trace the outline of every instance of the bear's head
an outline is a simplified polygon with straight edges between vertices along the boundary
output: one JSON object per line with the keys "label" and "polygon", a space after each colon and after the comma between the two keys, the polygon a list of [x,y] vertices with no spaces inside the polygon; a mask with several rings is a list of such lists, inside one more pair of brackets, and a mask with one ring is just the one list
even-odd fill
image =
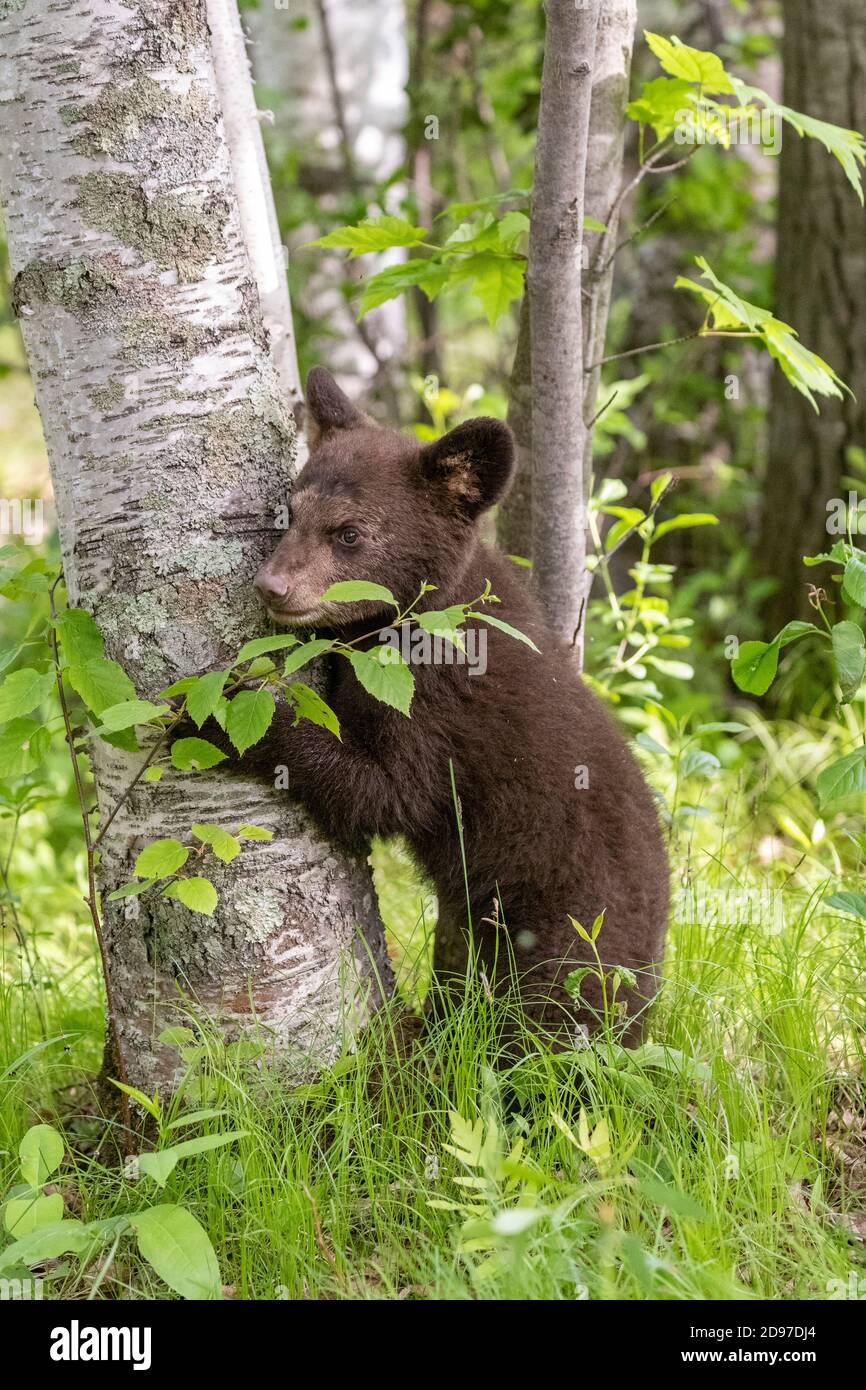
{"label": "bear's head", "polygon": [[[356,409],[324,368],[312,368],[306,385],[310,457],[294,484],[289,527],[273,554],[260,568],[254,583],[273,620],[290,627],[341,626],[394,614],[391,606],[369,599],[348,603],[322,602],[322,596],[336,581],[367,580],[387,587],[406,608],[426,582],[453,593],[467,566],[476,543],[477,519],[504,495],[512,477],[515,453],[512,432],[499,419],[479,418],[459,425],[442,438],[427,445],[375,423]],[[427,606],[443,606],[435,593]]]}

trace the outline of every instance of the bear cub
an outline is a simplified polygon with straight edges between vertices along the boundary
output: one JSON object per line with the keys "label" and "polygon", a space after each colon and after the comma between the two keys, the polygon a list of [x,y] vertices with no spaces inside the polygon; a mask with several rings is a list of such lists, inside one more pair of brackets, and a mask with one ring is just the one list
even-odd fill
{"label": "bear cub", "polygon": [[529,636],[539,651],[483,622],[468,620],[466,649],[485,652],[486,664],[441,659],[413,665],[415,692],[410,718],[366,694],[345,658],[331,657],[325,696],[339,718],[342,739],[280,707],[269,732],[243,759],[272,780],[276,765],[288,766],[290,787],[333,839],[366,849],[372,836],[402,835],[435,885],[438,901],[433,970],[440,985],[466,974],[471,927],[475,964],[494,991],[518,977],[526,1018],[557,1047],[575,1045],[577,1024],[595,1025],[602,1006],[601,986],[587,975],[577,1005],[563,986],[567,974],[594,957],[568,918],[589,927],[605,913],[597,945],[606,968],[626,967],[619,990],[626,1041],[638,1040],[647,1006],[656,989],[667,918],[669,873],[654,802],[636,762],[601,703],[583,683],[568,649],[550,630],[512,561],[481,543],[478,519],[506,494],[516,457],[510,429],[496,419],[473,419],[426,446],[361,415],[324,368],[313,368],[308,381],[310,457],[294,485],[289,529],[256,576],[255,586],[275,623],[375,646],[394,610],[375,600],[330,604],[321,597],[335,581],[363,579],[387,586],[406,609],[426,583],[436,585],[419,607],[438,610],[477,599],[488,582],[500,603],[483,609]]}

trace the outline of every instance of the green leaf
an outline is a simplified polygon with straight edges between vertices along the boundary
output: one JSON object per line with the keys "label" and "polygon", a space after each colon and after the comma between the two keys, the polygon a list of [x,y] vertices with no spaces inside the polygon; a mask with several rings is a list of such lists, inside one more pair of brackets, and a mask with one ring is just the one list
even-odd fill
{"label": "green leaf", "polygon": [[360,255],[396,247],[411,247],[422,243],[427,234],[427,229],[416,226],[399,217],[386,215],[377,218],[365,219],[356,225],[343,226],[305,245],[311,247],[346,249],[350,250],[352,259]]}
{"label": "green leaf", "polygon": [[155,705],[149,701],[136,699],[119,703],[104,710],[101,715],[101,724],[94,732],[98,734],[118,731],[140,725],[145,725],[172,712],[171,707],[165,704]]}
{"label": "green leaf", "polygon": [[843,891],[832,894],[824,900],[824,905],[866,920],[866,893],[848,892]]}
{"label": "green leaf", "polygon": [[852,554],[846,563],[843,578],[843,594],[850,601],[860,607],[866,607],[866,556],[859,552]]}
{"label": "green leaf", "polygon": [[248,681],[263,678],[267,679],[276,673],[276,666],[272,655],[262,655],[254,659],[248,664],[244,673],[244,678]]}
{"label": "green leaf", "polygon": [[89,657],[80,664],[71,664],[65,669],[69,682],[88,708],[100,716],[107,709],[122,702],[135,700],[136,693],[132,682],[116,662],[100,657]]}
{"label": "green leaf", "polygon": [[158,698],[163,699],[179,694],[185,694],[194,687],[197,681],[198,677],[184,677],[177,680],[162,690],[158,694]]}
{"label": "green leaf", "polygon": [[681,1218],[701,1222],[709,1222],[711,1218],[707,1211],[694,1199],[663,1183],[648,1179],[642,1179],[639,1184],[639,1189],[649,1201],[667,1210],[672,1214]]}
{"label": "green leaf", "polygon": [[752,641],[741,644],[738,655],[732,661],[731,670],[732,678],[739,689],[751,694],[762,695],[766,693],[776,676],[780,651],[782,647],[804,635],[818,631],[814,624],[796,621],[786,625],[771,643]]}
{"label": "green leaf", "polygon": [[821,771],[817,778],[816,784],[821,810],[831,803],[850,796],[866,793],[866,748],[859,748]]}
{"label": "green leaf", "polygon": [[413,615],[420,627],[432,633],[452,632],[457,631],[466,620],[466,604],[454,604],[443,610],[427,610]]}
{"label": "green leaf", "polygon": [[160,1187],[164,1186],[179,1161],[184,1158],[223,1147],[247,1135],[248,1131],[241,1130],[218,1134],[201,1136],[187,1140],[168,1148],[139,1155],[138,1163],[139,1172],[144,1175],[153,1179]]}
{"label": "green leaf", "polygon": [[228,673],[227,671],[216,671],[197,678],[186,694],[186,712],[200,729],[207,718],[214,714],[219,702]]}
{"label": "green leaf", "polygon": [[23,668],[12,673],[0,685],[0,723],[29,714],[47,699],[54,687],[55,680],[53,670],[42,674],[32,668]]}
{"label": "green leaf", "polygon": [[[162,1030],[158,1037],[158,1042],[168,1046],[178,1047],[195,1041],[195,1033],[188,1027],[181,1025],[172,1025]],[[167,1127],[172,1128],[177,1121]]]}
{"label": "green leaf", "polygon": [[520,298],[523,293],[525,266],[524,261],[488,252],[483,252],[468,256],[455,266],[454,279],[471,281],[471,291],[479,300],[489,324],[493,326],[507,310],[511,302]]}
{"label": "green leaf", "polygon": [[652,505],[656,504],[660,498],[664,495],[671,483],[673,476],[669,471],[657,477],[652,481],[650,491]]}
{"label": "green leaf", "polygon": [[148,1097],[145,1093],[132,1086],[114,1079],[110,1078],[112,1084],[137,1103],[159,1123],[163,1122],[158,1101],[158,1096],[156,1091],[153,1098]]}
{"label": "green leaf", "polygon": [[20,1141],[18,1150],[22,1178],[30,1187],[37,1188],[42,1186],[60,1165],[64,1152],[64,1143],[59,1133],[50,1125],[40,1124],[29,1128]]}
{"label": "green leaf", "polygon": [[229,863],[233,861],[240,852],[241,847],[237,838],[218,825],[210,823],[192,824],[192,832],[196,837],[212,847],[215,854],[222,862]]}
{"label": "green leaf", "polygon": [[671,752],[646,732],[642,731],[636,735],[635,740],[636,745],[656,756],[672,757]]}
{"label": "green leaf", "polygon": [[732,660],[731,672],[734,682],[741,691],[762,696],[769,688],[775,678],[778,669],[779,647],[775,642],[749,641],[741,644],[737,656]]}
{"label": "green leaf", "polygon": [[398,710],[408,718],[415,687],[414,677],[410,669],[396,650],[385,645],[369,651],[353,651],[346,654],[362,687],[376,699]]}
{"label": "green leaf", "polygon": [[685,110],[694,112],[697,119],[697,109],[691,101],[694,91],[694,84],[684,79],[661,76],[645,83],[636,99],[628,103],[626,110],[627,118],[652,126],[659,140],[663,140],[675,130]]}
{"label": "green leaf", "polygon": [[4,1220],[7,1232],[17,1240],[49,1225],[54,1225],[63,1219],[64,1205],[62,1194],[58,1192],[48,1195],[35,1195],[7,1200],[4,1209]]}
{"label": "green leaf", "polygon": [[465,651],[463,627],[466,619],[466,605],[455,604],[444,610],[429,610],[413,615],[421,628],[436,637],[447,640],[461,651]]}
{"label": "green leaf", "polygon": [[144,777],[144,781],[148,783],[156,783],[160,781],[163,775],[163,767],[152,765],[145,770]]}
{"label": "green leaf", "polygon": [[747,732],[749,727],[739,722],[727,721],[717,721],[699,725],[696,730],[696,734],[723,732],[733,734]]}
{"label": "green leaf", "polygon": [[452,279],[452,267],[433,260],[419,260],[386,267],[375,275],[362,281],[363,292],[358,314],[359,319],[371,310],[417,286],[432,301]]}
{"label": "green leaf", "polygon": [[48,1226],[42,1227],[5,1248],[0,1254],[0,1271],[24,1264],[32,1267],[67,1253],[81,1253],[90,1243],[92,1239],[84,1225],[79,1220],[65,1219]]}
{"label": "green leaf", "polygon": [[129,882],[121,886],[107,895],[108,901],[114,901],[123,899],[127,897],[137,896],[149,890],[158,881],[157,878],[148,878],[141,881]]}
{"label": "green leaf", "polygon": [[91,615],[85,610],[78,608],[70,608],[59,614],[56,620],[55,626],[60,642],[63,655],[68,665],[80,665],[93,658],[101,658],[104,654],[104,642],[100,631]]}
{"label": "green leaf", "polygon": [[722,62],[714,53],[689,47],[673,36],[669,39],[649,31],[643,31],[646,42],[659,61],[664,71],[674,77],[699,86],[704,94],[729,94],[734,92],[733,83]]}
{"label": "green leaf", "polygon": [[292,634],[286,633],[252,640],[244,644],[233,664],[237,665],[265,654],[297,645],[300,639]]}
{"label": "green leaf", "polygon": [[685,753],[680,764],[680,776],[683,780],[693,777],[709,777],[720,768],[720,761],[716,756],[704,750],[692,748]]}
{"label": "green leaf", "polygon": [[387,587],[364,580],[339,581],[331,586],[322,596],[322,601],[344,603],[366,600],[383,602],[389,604],[399,611],[400,605]]}
{"label": "green leaf", "polygon": [[700,513],[682,513],[657,525],[653,534],[653,540],[656,541],[669,532],[676,530],[709,525],[719,525],[719,519],[715,515]]}
{"label": "green leaf", "polygon": [[200,770],[212,768],[226,759],[227,755],[207,740],[193,736],[175,741],[171,748],[171,760],[174,767],[181,771],[189,771],[195,768]]}
{"label": "green leaf", "polygon": [[52,742],[52,731],[46,726],[41,726],[32,736],[29,741],[29,751],[34,768],[39,765],[47,756]]}
{"label": "green leaf", "polygon": [[297,647],[287,658],[283,670],[283,677],[292,674],[315,658],[333,649],[334,641],[325,639],[313,639]]}
{"label": "green leaf", "polygon": [[527,636],[501,619],[487,613],[468,611],[466,617],[478,619],[498,629],[528,646],[535,652],[540,652],[533,641]]}
{"label": "green leaf", "polygon": [[436,220],[447,217],[453,220],[460,221],[476,213],[494,209],[504,202],[520,200],[528,207],[531,192],[527,189],[514,188],[509,190],[482,198],[474,201],[453,203],[447,206],[437,215]]}
{"label": "green leaf", "polygon": [[273,831],[257,826],[250,824],[244,824],[238,828],[237,835],[242,838],[260,841],[269,841],[273,839]]}
{"label": "green leaf", "polygon": [[28,718],[13,719],[0,730],[0,778],[14,778],[22,775],[31,770],[36,761],[32,746],[41,728],[37,722]]}
{"label": "green leaf", "polygon": [[708,304],[715,328],[723,330],[742,329],[759,336],[772,357],[776,360],[792,385],[809,400],[817,412],[814,394],[842,398],[842,389],[848,389],[830,366],[800,343],[794,330],[788,325],[776,319],[770,312],[746,300],[716,276],[703,256],[694,258],[709,286],[702,286],[683,276],[676,277],[675,288],[685,288],[698,295]]}
{"label": "green leaf", "polygon": [[162,896],[179,901],[189,909],[203,915],[212,916],[218,901],[216,889],[210,880],[201,876],[194,876],[187,878],[173,880],[163,891]]}
{"label": "green leaf", "polygon": [[854,698],[862,682],[866,665],[866,645],[862,628],[856,623],[845,620],[834,625],[831,632],[832,646],[835,668],[841,691],[843,702],[847,702]]}
{"label": "green leaf", "polygon": [[860,132],[842,127],[805,115],[777,102],[763,90],[749,85],[734,77],[732,81],[741,105],[756,101],[761,102],[766,109],[780,117],[801,136],[818,140],[841,164],[847,178],[862,205],[864,201],[861,170],[866,164],[866,140]]}
{"label": "green leaf", "polygon": [[257,691],[242,691],[229,702],[226,721],[226,731],[233,745],[241,755],[250,747],[259,742],[271,724],[276,708],[274,698],[269,689],[263,688]]}
{"label": "green leaf", "polygon": [[141,851],[136,860],[133,872],[138,877],[157,879],[174,874],[185,864],[189,856],[189,849],[173,838],[162,838],[151,842]]}
{"label": "green leaf", "polygon": [[220,1298],[222,1286],[218,1262],[209,1238],[202,1226],[190,1212],[176,1205],[165,1204],[136,1213],[128,1219],[137,1234],[140,1253],[169,1288],[187,1299],[208,1300]]}
{"label": "green leaf", "polygon": [[686,662],[661,658],[655,655],[650,655],[646,657],[647,664],[652,666],[670,678],[678,680],[691,680],[694,675],[694,668]]}
{"label": "green leaf", "polygon": [[288,688],[288,697],[294,708],[296,726],[302,717],[319,726],[324,727],[340,738],[340,728],[337,716],[328,704],[314,691],[304,683],[294,682]]}

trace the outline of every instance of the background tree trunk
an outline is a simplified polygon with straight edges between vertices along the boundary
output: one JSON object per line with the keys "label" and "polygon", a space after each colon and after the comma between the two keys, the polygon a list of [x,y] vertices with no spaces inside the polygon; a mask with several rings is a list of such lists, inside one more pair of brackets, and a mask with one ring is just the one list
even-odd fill
{"label": "background tree trunk", "polygon": [[[299,182],[325,211],[350,198],[373,204],[377,187],[391,178],[404,161],[408,55],[403,0],[291,0],[290,4],[267,3],[246,15],[253,41],[251,53],[255,76],[273,109],[274,125],[268,136],[281,167],[289,150],[297,158]],[[403,299],[392,300],[357,321],[354,304],[345,299],[346,276],[369,275],[372,260],[366,257],[355,263],[316,250],[298,304],[318,327],[322,360],[336,373],[343,388],[354,398],[383,386],[393,406],[392,374],[406,346],[406,317]],[[322,227],[308,222],[291,235],[297,245],[319,236]],[[405,254],[397,251],[376,258],[376,269],[402,258]],[[387,211],[398,211],[401,189],[389,189]]]}
{"label": "background tree trunk", "polygon": [[[811,616],[807,598],[810,575],[802,566],[802,556],[827,549],[827,501],[847,496],[842,475],[853,472],[846,451],[866,443],[866,220],[839,163],[815,140],[801,139],[786,126],[781,156],[775,313],[796,328],[803,341],[832,365],[857,398],[822,400],[819,416],[804,397],[793,392],[778,368],[773,373],[769,448],[759,551],[762,563],[780,585],[767,604],[768,618],[775,630],[792,618]],[[787,0],[784,6],[784,102],[797,110],[850,129],[866,130],[866,9],[861,0],[836,0],[835,4],[813,5]]]}
{"label": "background tree trunk", "polygon": [[599,11],[599,0],[588,0],[578,8],[572,0],[546,0],[547,21],[535,166],[527,279],[532,357],[532,440],[533,462],[532,551],[534,584],[551,623],[570,642],[579,630],[585,583],[585,515],[583,461],[588,436],[583,414],[582,257],[585,175],[595,42]]}
{"label": "background tree trunk", "polygon": [[[152,696],[174,678],[220,666],[263,626],[250,578],[275,541],[275,515],[290,482],[295,427],[270,354],[259,290],[244,239],[213,67],[205,3],[99,1],[58,11],[24,0],[5,14],[4,143],[0,158],[0,183],[18,306],[51,461],[69,600],[90,610],[141,695]],[[99,865],[104,917],[127,1072],[144,1089],[172,1078],[176,1052],[155,1041],[183,993],[234,1036],[254,1019],[269,1031],[274,1047],[302,1070],[335,1052],[345,1027],[362,1021],[376,992],[373,965],[388,980],[381,927],[367,867],[333,850],[285,796],[249,780],[168,773],[158,786],[140,786],[114,821]],[[211,920],[153,894],[109,904],[104,893],[130,877],[134,857],[146,841],[162,836],[187,837],[191,821],[264,824],[275,832],[272,843],[251,845],[215,877],[221,900]],[[142,757],[95,741],[93,763],[102,812],[128,785]],[[233,83],[248,82],[245,69],[234,70]]]}
{"label": "background tree trunk", "polygon": [[[606,225],[607,233],[588,233],[589,254],[584,260],[587,270],[584,279],[587,292],[583,319],[584,365],[596,362],[604,355],[621,211],[620,194],[623,170],[623,150],[632,55],[637,17],[636,0],[607,0],[600,13],[596,38],[584,197],[584,214]],[[584,416],[590,422],[596,409],[601,368],[585,375]],[[592,463],[589,453],[584,468],[587,497]]]}
{"label": "background tree trunk", "polygon": [[[589,233],[585,243],[581,324],[584,364],[595,362],[603,355],[611,298],[620,210],[619,196],[622,179],[625,116],[637,13],[635,0],[616,0],[601,7],[596,33],[584,187],[584,213],[607,226],[607,234]],[[517,436],[518,466],[516,481],[498,516],[498,540],[504,550],[532,558],[532,352],[528,305],[525,297],[521,312],[516,352],[510,384],[508,421]],[[583,418],[588,424],[595,413],[600,369],[583,375]],[[584,499],[588,500],[592,469],[591,432],[587,431],[580,465]]]}

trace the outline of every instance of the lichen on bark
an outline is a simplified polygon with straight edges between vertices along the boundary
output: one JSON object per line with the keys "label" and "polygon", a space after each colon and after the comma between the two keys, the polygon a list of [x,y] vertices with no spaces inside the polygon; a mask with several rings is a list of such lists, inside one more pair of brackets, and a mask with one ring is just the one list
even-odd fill
{"label": "lichen on bark", "polygon": [[[6,27],[17,78],[14,98],[3,107],[10,134],[0,147],[0,183],[19,312],[48,443],[69,598],[95,614],[109,654],[124,666],[140,694],[152,697],[173,678],[225,665],[244,640],[265,630],[251,577],[278,537],[274,526],[291,481],[295,445],[292,413],[269,353],[256,277],[244,240],[207,38],[204,4],[196,0],[90,0],[87,7],[27,7],[26,17]],[[101,847],[102,905],[129,1079],[148,1090],[171,1079],[178,1058],[157,1036],[184,998],[234,1036],[255,1026],[293,1057],[329,1056],[342,1046],[345,1019],[364,1017],[362,999],[374,989],[370,956],[387,987],[390,977],[368,871],[361,860],[338,852],[277,790],[242,776],[184,775],[168,767],[157,788],[140,782],[123,805]],[[130,878],[141,845],[164,835],[188,840],[192,820],[214,821],[231,830],[247,820],[274,830],[273,842],[246,846],[232,866],[209,865],[221,898],[212,920],[157,895],[111,903],[107,891]],[[93,741],[98,797],[103,814],[128,787],[144,756]],[[340,987],[348,970],[358,976],[358,990]]]}
{"label": "lichen on bark", "polygon": [[151,260],[161,269],[174,268],[184,280],[198,279],[210,262],[223,258],[226,249],[224,231],[229,214],[229,202],[218,192],[208,192],[202,197],[171,193],[149,198],[136,176],[99,169],[87,173],[79,179],[76,204],[84,221],[96,228],[111,232],[121,243],[138,251],[144,259]]}

